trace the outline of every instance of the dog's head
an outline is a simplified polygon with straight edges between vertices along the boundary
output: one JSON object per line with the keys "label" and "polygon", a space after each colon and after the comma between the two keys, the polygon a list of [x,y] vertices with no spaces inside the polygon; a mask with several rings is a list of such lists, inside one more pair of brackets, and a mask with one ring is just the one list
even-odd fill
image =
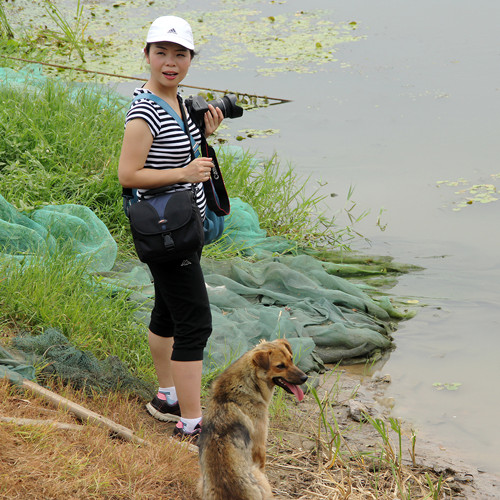
{"label": "dog's head", "polygon": [[293,362],[291,345],[286,339],[278,339],[271,342],[263,342],[256,347],[252,353],[252,359],[259,377],[264,379],[270,387],[275,385],[282,388],[290,394],[294,394],[299,401],[303,400],[304,394],[299,385],[303,384],[308,378],[306,374],[296,366]]}

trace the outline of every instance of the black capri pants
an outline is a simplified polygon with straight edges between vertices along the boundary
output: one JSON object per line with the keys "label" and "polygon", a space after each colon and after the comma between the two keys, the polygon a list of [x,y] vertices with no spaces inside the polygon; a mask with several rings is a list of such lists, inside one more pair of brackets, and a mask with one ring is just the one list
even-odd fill
{"label": "black capri pants", "polygon": [[152,333],[161,337],[174,337],[172,360],[177,361],[197,361],[203,359],[203,352],[212,330],[212,319],[207,291],[198,253],[194,253],[184,258],[165,263],[148,264],[154,280],[155,298],[149,328]]}

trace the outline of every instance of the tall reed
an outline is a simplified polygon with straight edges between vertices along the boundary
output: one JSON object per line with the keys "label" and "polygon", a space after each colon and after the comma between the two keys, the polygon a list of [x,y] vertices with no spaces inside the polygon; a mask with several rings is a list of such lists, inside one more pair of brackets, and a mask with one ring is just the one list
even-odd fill
{"label": "tall reed", "polygon": [[0,4],[0,39],[6,37],[4,38],[10,39],[14,37],[14,33],[11,27],[7,17],[3,8],[2,4]]}

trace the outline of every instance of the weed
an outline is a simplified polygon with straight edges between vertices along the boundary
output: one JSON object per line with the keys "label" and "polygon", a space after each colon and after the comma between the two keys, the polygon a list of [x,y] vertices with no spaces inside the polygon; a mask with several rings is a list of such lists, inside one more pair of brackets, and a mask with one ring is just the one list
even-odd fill
{"label": "weed", "polygon": [[40,331],[49,327],[57,328],[79,349],[92,351],[98,358],[102,359],[110,355],[116,355],[135,373],[139,373],[146,378],[152,378],[152,370],[146,337],[142,333],[143,327],[137,324],[134,314],[136,309],[128,299],[128,293],[121,291],[110,292],[108,288],[99,286],[87,273],[87,263],[83,260],[77,260],[69,253],[63,251],[54,256],[41,256],[21,265],[16,266],[6,263],[0,264],[0,272],[4,279],[0,283],[0,301],[3,317],[30,331]]}
{"label": "weed", "polygon": [[435,484],[432,479],[427,472],[426,474],[425,474],[427,481],[427,483],[429,487],[430,493],[427,498],[431,498],[434,500],[438,500],[440,497],[442,487],[443,483],[443,478],[441,474]]}
{"label": "weed", "polygon": [[85,63],[84,50],[84,34],[88,23],[85,23],[83,19],[83,5],[80,0],[77,0],[76,13],[74,17],[75,22],[73,26],[67,20],[62,13],[53,2],[49,0],[45,0],[44,7],[47,13],[56,24],[61,31],[60,32],[52,31],[52,36],[62,45],[67,45],[69,48],[69,52],[68,57],[70,57],[73,51],[76,50],[82,62]]}
{"label": "weed", "polygon": [[14,38],[14,33],[8,21],[7,16],[6,16],[2,5],[0,3],[0,39],[3,38],[11,39]]}

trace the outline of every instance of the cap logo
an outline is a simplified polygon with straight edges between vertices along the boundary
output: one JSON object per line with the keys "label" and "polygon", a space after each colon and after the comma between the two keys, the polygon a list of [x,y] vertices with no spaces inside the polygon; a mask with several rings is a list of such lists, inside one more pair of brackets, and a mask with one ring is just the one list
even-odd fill
{"label": "cap logo", "polygon": [[168,30],[168,34],[169,33],[177,34],[176,30],[174,29],[176,28],[170,28],[172,29]]}

